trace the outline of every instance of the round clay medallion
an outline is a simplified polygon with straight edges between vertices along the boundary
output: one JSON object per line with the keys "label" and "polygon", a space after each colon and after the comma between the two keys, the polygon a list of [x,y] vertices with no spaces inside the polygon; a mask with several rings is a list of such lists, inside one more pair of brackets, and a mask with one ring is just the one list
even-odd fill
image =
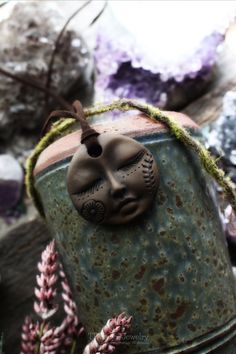
{"label": "round clay medallion", "polygon": [[151,205],[153,201],[157,190],[159,178],[156,163],[150,151],[141,144],[133,139],[125,136],[111,133],[103,133],[96,138],[97,143],[88,148],[85,144],[82,144],[74,155],[70,164],[67,177],[67,187],[72,201],[81,216],[87,220],[95,223],[114,224],[122,224],[130,222],[146,211]]}

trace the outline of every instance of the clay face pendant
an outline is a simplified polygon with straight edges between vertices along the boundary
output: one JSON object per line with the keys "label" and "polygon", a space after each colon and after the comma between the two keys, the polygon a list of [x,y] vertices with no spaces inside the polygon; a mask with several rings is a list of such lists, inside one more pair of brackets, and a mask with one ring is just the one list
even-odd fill
{"label": "clay face pendant", "polygon": [[97,136],[97,146],[90,150],[83,143],[79,148],[73,157],[68,170],[67,181],[67,187],[72,201],[81,216],[87,220],[94,223],[115,224],[122,224],[127,223],[136,218],[150,208],[156,193],[158,185],[158,170],[154,159],[152,155],[144,146],[133,139],[122,135],[107,133]]}

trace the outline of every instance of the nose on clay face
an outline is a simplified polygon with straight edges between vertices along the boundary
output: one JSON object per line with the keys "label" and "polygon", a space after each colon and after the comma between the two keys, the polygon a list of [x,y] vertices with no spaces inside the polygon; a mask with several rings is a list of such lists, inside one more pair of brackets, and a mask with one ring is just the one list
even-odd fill
{"label": "nose on clay face", "polygon": [[124,184],[120,181],[119,180],[112,172],[108,172],[107,175],[108,180],[109,184],[109,187],[110,195],[115,198],[119,198],[123,196],[126,190],[126,188]]}

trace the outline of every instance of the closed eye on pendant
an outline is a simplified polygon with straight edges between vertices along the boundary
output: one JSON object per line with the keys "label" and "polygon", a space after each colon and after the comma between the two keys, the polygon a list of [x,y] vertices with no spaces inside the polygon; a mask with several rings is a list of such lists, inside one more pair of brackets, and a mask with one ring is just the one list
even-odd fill
{"label": "closed eye on pendant", "polygon": [[122,171],[128,170],[138,164],[142,159],[145,153],[145,152],[143,149],[136,154],[122,163],[122,165],[116,170],[124,170]]}
{"label": "closed eye on pendant", "polygon": [[77,196],[81,197],[88,193],[94,193],[96,189],[100,187],[100,186],[103,182],[102,178],[99,178],[94,181],[93,181],[87,185],[83,187],[82,191],[75,193],[73,193],[73,195],[77,195]]}

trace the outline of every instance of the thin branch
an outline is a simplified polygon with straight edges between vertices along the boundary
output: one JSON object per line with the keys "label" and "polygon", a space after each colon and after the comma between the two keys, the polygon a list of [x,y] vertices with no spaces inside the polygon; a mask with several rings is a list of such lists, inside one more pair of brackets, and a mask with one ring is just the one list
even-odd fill
{"label": "thin branch", "polygon": [[[46,85],[45,85],[47,89],[49,89],[51,85],[52,73],[55,57],[59,48],[60,41],[67,27],[73,18],[86,7],[92,2],[92,0],[88,0],[70,16],[64,25],[59,34],[55,42],[54,49],[52,53],[51,58],[49,64],[47,76]],[[48,105],[48,96],[46,92],[45,99],[45,111]]]}
{"label": "thin branch", "polygon": [[[94,0],[90,0],[85,3],[70,16],[64,25],[59,34],[55,42],[54,49],[52,53],[51,58],[49,64],[47,76],[46,85],[47,88],[50,88],[52,79],[53,65],[54,65],[55,57],[58,51],[59,47],[60,41],[67,27],[73,18],[79,13],[93,1]],[[100,17],[103,13],[105,9],[107,6],[107,0],[105,0],[104,6],[88,26],[89,27],[91,27]],[[47,111],[48,104],[48,100],[49,98],[47,94],[45,96],[45,111]]]}
{"label": "thin branch", "polygon": [[20,77],[2,68],[0,68],[0,74],[4,75],[11,78],[12,79],[21,83],[22,84],[27,85],[36,89],[37,89],[42,92],[46,93],[51,96],[63,107],[70,110],[72,106],[61,96],[56,94],[52,91],[39,83],[32,78],[29,79],[27,78]]}
{"label": "thin branch", "polygon": [[8,2],[7,0],[6,2],[0,3],[0,8],[7,4]]}
{"label": "thin branch", "polygon": [[106,8],[108,3],[107,0],[105,0],[103,8],[101,10],[97,15],[92,21],[89,25],[90,28],[100,17],[103,13]]}

